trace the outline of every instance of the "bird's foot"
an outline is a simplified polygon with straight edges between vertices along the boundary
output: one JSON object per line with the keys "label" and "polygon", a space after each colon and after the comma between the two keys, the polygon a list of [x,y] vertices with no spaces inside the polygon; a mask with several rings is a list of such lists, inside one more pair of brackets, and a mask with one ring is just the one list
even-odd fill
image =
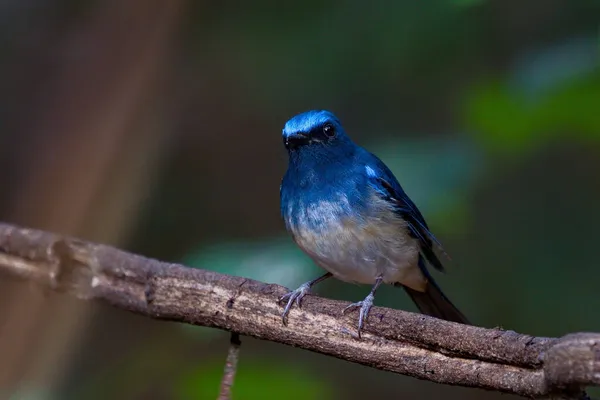
{"label": "bird's foot", "polygon": [[282,302],[287,300],[287,303],[282,314],[282,320],[284,325],[287,325],[287,317],[295,301],[299,309],[300,308],[302,300],[306,294],[310,293],[310,288],[311,286],[308,281],[307,283],[303,284],[295,290],[289,292],[283,296],[278,300],[278,304],[282,303]]}
{"label": "bird's foot", "polygon": [[358,327],[358,338],[361,338],[361,331],[363,327],[366,323],[370,310],[373,305],[374,300],[374,296],[371,292],[363,301],[351,304],[345,308],[341,313],[344,314],[351,309],[355,309],[360,307]]}

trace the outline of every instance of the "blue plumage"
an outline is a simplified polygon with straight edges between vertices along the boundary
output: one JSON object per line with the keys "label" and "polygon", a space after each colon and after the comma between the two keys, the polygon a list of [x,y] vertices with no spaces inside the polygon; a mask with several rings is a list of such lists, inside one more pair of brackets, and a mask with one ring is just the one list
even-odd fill
{"label": "blue plumage", "polygon": [[319,278],[305,284],[281,298],[288,300],[283,316],[284,323],[294,301],[299,305],[302,298],[315,283],[332,276],[344,281],[374,285],[366,299],[349,307],[360,307],[359,335],[373,301],[376,289],[382,283],[400,285],[406,290],[422,312],[442,318],[467,323],[466,319],[441,292],[426,269],[425,260],[439,270],[444,268],[432,249],[434,244],[439,245],[417,207],[406,194],[392,173],[381,160],[353,142],[346,134],[339,120],[329,111],[315,110],[296,115],[286,123],[283,130],[283,140],[289,156],[289,165],[280,187],[281,212],[287,228],[298,245],[320,266],[329,272]]}

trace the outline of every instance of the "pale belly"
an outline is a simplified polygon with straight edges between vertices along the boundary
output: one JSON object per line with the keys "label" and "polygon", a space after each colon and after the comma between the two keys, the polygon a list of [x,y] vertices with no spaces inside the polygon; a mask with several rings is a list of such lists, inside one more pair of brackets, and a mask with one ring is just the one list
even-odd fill
{"label": "pale belly", "polygon": [[343,281],[366,284],[373,284],[378,277],[382,276],[385,283],[401,283],[416,290],[423,290],[427,281],[418,267],[419,247],[417,240],[409,235],[405,222],[389,208],[389,205],[382,200],[376,200],[370,212],[355,218],[338,215],[335,211],[335,203],[321,202],[303,209],[295,224],[290,227],[295,241],[314,261],[318,265],[330,272],[337,278]]}

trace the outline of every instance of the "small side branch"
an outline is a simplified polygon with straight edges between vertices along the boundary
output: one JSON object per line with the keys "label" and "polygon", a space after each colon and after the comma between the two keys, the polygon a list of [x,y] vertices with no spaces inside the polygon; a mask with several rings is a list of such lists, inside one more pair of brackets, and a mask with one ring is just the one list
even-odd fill
{"label": "small side branch", "polygon": [[[67,292],[78,298],[99,300],[148,317],[212,327],[302,348],[380,369],[444,384],[465,386],[516,394],[531,398],[585,399],[584,386],[600,385],[600,333],[577,333],[558,338],[533,337],[509,331],[466,326],[400,310],[375,307],[359,341],[347,333],[348,327],[354,327],[355,319],[340,312],[349,303],[311,296],[306,297],[300,310],[294,308],[290,313],[287,326],[281,323],[281,309],[276,300],[288,291],[280,286],[159,261],[128,253],[109,247],[49,233],[0,223],[0,272],[32,281],[54,290]],[[230,387],[236,367],[232,360],[233,373],[226,370],[223,386]],[[232,345],[230,356],[237,356],[240,347]]]}
{"label": "small side branch", "polygon": [[230,344],[223,375],[220,393],[218,400],[231,400],[231,389],[233,385],[238,363],[241,342],[238,334],[232,331],[230,339]]}

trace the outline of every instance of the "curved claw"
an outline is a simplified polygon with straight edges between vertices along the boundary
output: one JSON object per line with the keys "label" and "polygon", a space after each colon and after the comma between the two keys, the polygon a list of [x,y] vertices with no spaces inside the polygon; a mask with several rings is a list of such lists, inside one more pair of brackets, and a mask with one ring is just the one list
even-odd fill
{"label": "curved claw", "polygon": [[278,301],[279,305],[283,301],[287,299],[288,301],[286,305],[282,314],[282,321],[284,325],[287,325],[287,317],[295,301],[299,309],[301,306],[301,302],[305,295],[310,292],[310,286],[306,284],[300,285],[300,287],[293,291],[291,291],[281,297]]}
{"label": "curved claw", "polygon": [[353,303],[346,307],[342,310],[342,314],[346,314],[346,313],[348,310],[358,308],[363,306],[363,301],[358,301],[360,302]]}
{"label": "curved claw", "polygon": [[369,314],[370,310],[373,305],[374,297],[371,293],[364,300],[356,303],[351,304],[345,308],[342,312],[343,315],[350,309],[354,309],[360,307],[358,326],[358,338],[361,338],[361,333],[362,329],[365,324]]}

